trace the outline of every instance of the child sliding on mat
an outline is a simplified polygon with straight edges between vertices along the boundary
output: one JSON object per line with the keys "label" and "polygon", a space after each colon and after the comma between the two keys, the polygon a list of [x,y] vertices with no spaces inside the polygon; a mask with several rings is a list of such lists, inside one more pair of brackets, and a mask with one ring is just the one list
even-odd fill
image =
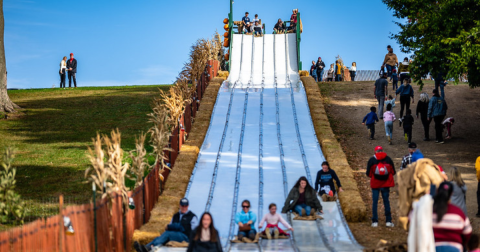
{"label": "child sliding on mat", "polygon": [[294,230],[283,218],[279,213],[276,213],[277,207],[275,203],[271,203],[269,206],[269,213],[266,214],[262,219],[259,224],[259,229],[261,229],[262,228],[265,221],[267,222],[267,225],[263,233],[264,234],[266,235],[268,239],[272,239],[272,234],[274,237],[274,239],[278,239],[280,234],[281,235],[288,236],[288,234],[277,226],[279,222],[283,224],[288,229],[292,231]]}

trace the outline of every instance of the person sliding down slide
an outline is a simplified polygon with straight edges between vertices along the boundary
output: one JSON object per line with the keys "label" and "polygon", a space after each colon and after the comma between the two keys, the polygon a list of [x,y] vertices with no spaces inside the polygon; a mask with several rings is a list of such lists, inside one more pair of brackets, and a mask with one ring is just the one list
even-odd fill
{"label": "person sliding down slide", "polygon": [[280,222],[281,223],[290,230],[294,232],[294,230],[283,218],[280,214],[276,213],[277,207],[275,203],[271,203],[269,206],[269,213],[266,214],[262,219],[259,224],[259,228],[260,230],[263,226],[264,222],[267,222],[267,226],[262,234],[266,235],[268,239],[272,239],[272,234],[274,235],[274,239],[278,239],[279,235],[288,236],[288,234],[278,227],[278,223]]}

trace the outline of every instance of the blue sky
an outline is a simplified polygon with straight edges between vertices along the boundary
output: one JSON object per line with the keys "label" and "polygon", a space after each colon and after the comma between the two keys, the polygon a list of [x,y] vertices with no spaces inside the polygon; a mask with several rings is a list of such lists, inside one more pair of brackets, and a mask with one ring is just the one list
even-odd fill
{"label": "blue sky", "polygon": [[[44,0],[4,0],[5,30],[5,45],[9,88],[46,88],[59,85],[58,69],[61,58],[73,52],[78,62],[77,82],[79,86],[102,86],[127,85],[171,84],[187,59],[190,47],[197,39],[211,37],[216,30],[223,34],[223,19],[229,15],[229,0],[179,1],[151,0],[134,1],[120,0],[90,0],[74,1]],[[395,41],[389,39],[389,33],[398,31],[397,26],[393,23],[395,19],[380,0],[364,1],[345,0],[340,3],[336,1],[307,0],[301,1],[271,0],[236,0],[234,4],[234,20],[240,20],[246,10],[253,16],[256,12],[267,26],[267,32],[271,32],[277,19],[289,20],[292,9],[299,8],[304,28],[301,45],[301,58],[305,69],[309,69],[310,62],[320,55],[327,64],[334,62],[336,55],[340,55],[349,66],[353,60],[357,62],[358,69],[379,69],[386,51],[386,45],[391,44],[400,59],[404,57]]]}

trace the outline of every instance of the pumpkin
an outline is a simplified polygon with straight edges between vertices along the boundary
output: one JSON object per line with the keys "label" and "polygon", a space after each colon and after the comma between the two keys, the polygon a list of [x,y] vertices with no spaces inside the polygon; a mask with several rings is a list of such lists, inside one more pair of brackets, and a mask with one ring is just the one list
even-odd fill
{"label": "pumpkin", "polygon": [[227,54],[229,53],[225,54],[225,60],[228,61],[229,59],[229,54]]}
{"label": "pumpkin", "polygon": [[227,24],[226,25],[225,23],[224,28],[227,32],[229,29],[229,25]]}
{"label": "pumpkin", "polygon": [[224,24],[228,24],[229,23],[229,19],[227,18],[226,17],[223,21]]}
{"label": "pumpkin", "polygon": [[228,38],[229,36],[229,32],[225,32],[224,35],[225,38]]}
{"label": "pumpkin", "polygon": [[224,39],[224,42],[223,46],[225,47],[229,47],[229,40],[228,39]]}

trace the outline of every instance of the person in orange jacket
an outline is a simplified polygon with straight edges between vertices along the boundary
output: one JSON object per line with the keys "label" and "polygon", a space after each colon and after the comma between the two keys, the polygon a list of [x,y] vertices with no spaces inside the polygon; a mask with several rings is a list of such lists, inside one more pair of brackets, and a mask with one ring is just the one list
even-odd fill
{"label": "person in orange jacket", "polygon": [[477,203],[478,207],[476,215],[476,217],[480,217],[480,156],[478,157],[477,157],[475,166],[477,179],[478,183],[477,188]]}

